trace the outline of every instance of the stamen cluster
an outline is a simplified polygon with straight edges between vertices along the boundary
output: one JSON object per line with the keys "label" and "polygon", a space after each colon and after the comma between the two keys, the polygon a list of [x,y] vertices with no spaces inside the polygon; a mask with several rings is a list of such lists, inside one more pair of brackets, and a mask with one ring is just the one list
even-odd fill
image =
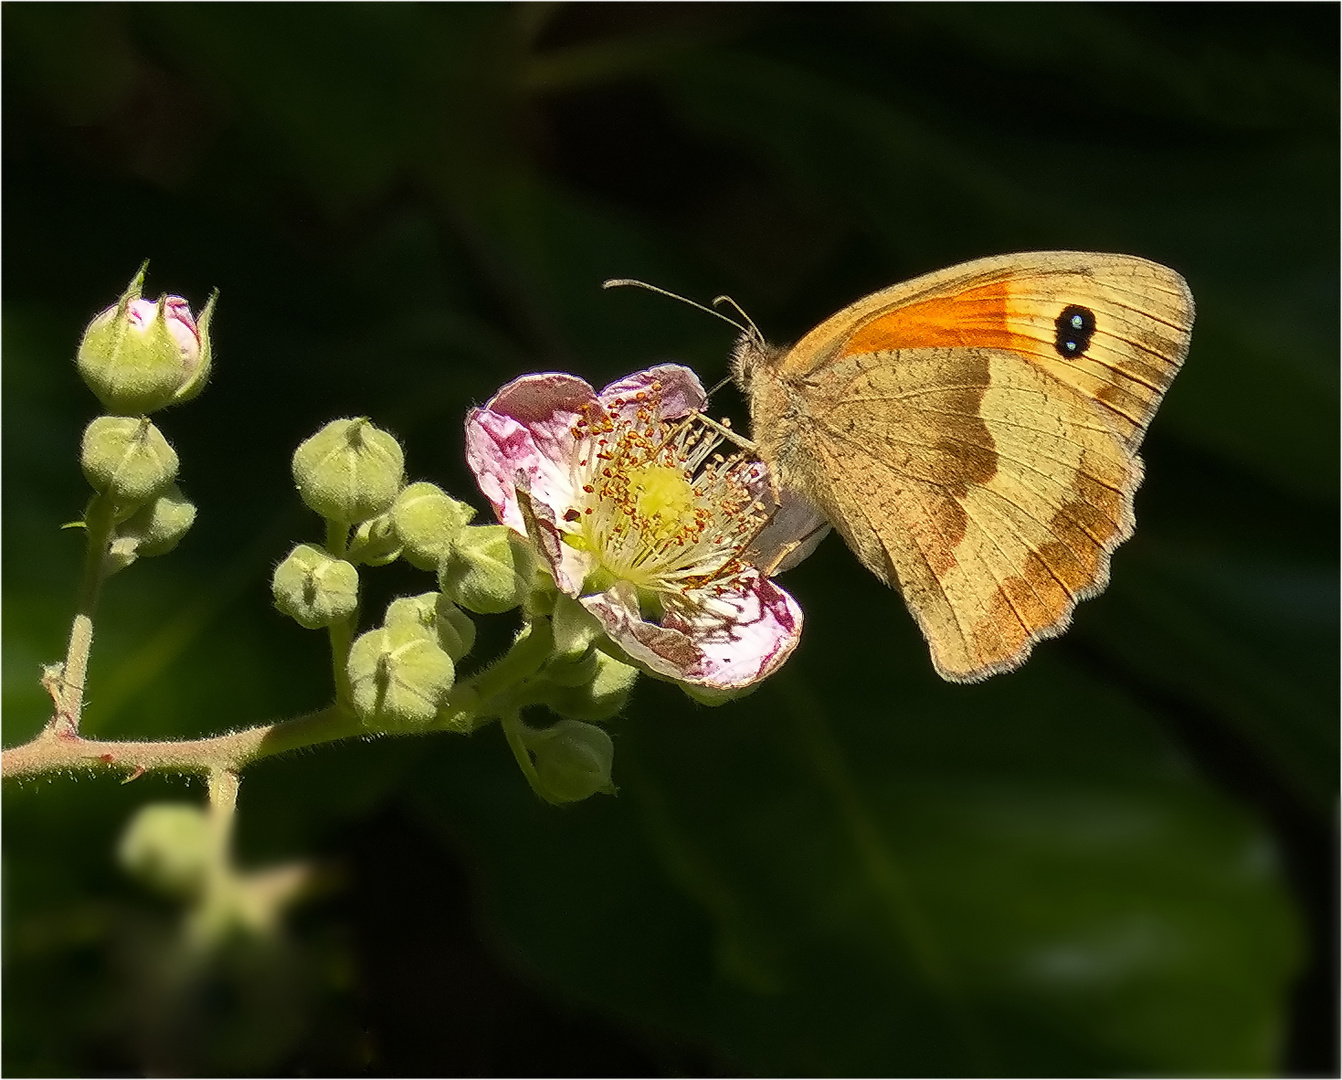
{"label": "stamen cluster", "polygon": [[740,556],[767,521],[768,514],[752,490],[757,466],[738,451],[726,456],[716,452],[724,437],[694,416],[670,422],[661,417],[660,383],[627,398],[585,404],[570,428],[575,441],[574,490],[577,502],[562,515],[575,528],[568,541],[596,555],[604,572],[647,590],[678,593],[682,597],[709,587],[715,592],[737,588],[737,577],[747,569]]}

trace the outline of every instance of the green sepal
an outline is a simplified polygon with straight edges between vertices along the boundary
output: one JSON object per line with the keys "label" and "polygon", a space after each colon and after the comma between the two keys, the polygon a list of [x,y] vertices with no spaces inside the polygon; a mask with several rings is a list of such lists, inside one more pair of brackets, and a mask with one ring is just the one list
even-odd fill
{"label": "green sepal", "polygon": [[99,416],[88,425],[82,436],[80,463],[85,477],[94,490],[109,497],[114,503],[130,512],[168,487],[176,477],[179,465],[178,455],[155,425],[146,417],[116,416]]}
{"label": "green sepal", "polygon": [[357,569],[350,563],[312,545],[304,544],[296,546],[276,570],[271,581],[276,609],[292,618],[306,629],[319,629],[328,627],[353,614],[359,603],[359,577]]}
{"label": "green sepal", "polygon": [[400,492],[390,512],[393,527],[403,546],[403,558],[419,569],[436,571],[458,532],[472,520],[476,512],[474,508],[450,497],[433,483],[420,481],[409,485]]}
{"label": "green sepal", "polygon": [[353,706],[363,725],[369,730],[401,733],[422,730],[432,723],[438,710],[445,702],[454,682],[456,667],[434,637],[424,634],[421,627],[400,621],[395,625],[369,631],[355,641],[349,653],[347,668]]}
{"label": "green sepal", "polygon": [[603,651],[594,649],[586,660],[580,662],[580,666],[592,665],[594,670],[590,678],[576,685],[562,685],[567,679],[553,677],[556,673],[548,669],[552,685],[545,691],[542,700],[551,710],[567,718],[596,722],[604,722],[616,716],[626,705],[640,673],[639,669],[615,659]]}
{"label": "green sepal", "polygon": [[364,417],[332,421],[298,447],[292,460],[292,474],[299,493],[305,504],[325,519],[346,524],[363,523],[389,510],[402,487],[404,478],[404,457],[400,445],[394,437],[376,427]]}

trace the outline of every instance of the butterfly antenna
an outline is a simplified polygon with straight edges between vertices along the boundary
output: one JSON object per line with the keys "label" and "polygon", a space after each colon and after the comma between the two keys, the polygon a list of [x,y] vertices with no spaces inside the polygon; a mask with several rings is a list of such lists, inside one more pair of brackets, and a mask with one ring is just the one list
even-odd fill
{"label": "butterfly antenna", "polygon": [[[639,287],[681,302],[705,312],[730,324],[743,333],[757,335],[758,332],[747,316],[745,325],[710,307],[664,289],[636,279],[608,279],[602,283],[602,287],[607,289],[616,287],[627,286]],[[744,316],[744,312],[733,302],[733,306]]]}
{"label": "butterfly antenna", "polygon": [[740,316],[745,324],[744,328],[733,320],[728,320],[739,327],[756,342],[762,344],[764,339],[754,322],[744,310],[732,297],[725,295],[720,295],[712,301],[714,308],[723,303],[729,304]]}

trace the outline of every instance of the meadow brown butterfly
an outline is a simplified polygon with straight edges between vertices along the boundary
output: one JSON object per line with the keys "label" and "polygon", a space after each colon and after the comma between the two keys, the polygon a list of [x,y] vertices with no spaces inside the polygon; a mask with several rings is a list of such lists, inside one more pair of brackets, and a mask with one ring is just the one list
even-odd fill
{"label": "meadow brown butterfly", "polygon": [[1195,307],[1184,278],[1166,267],[1133,256],[1071,252],[1034,252],[979,259],[875,292],[823,322],[790,348],[769,347],[752,327],[737,344],[732,374],[748,398],[755,446],[781,489],[798,492],[823,511],[867,569],[900,591],[929,644],[934,669],[947,681],[975,682],[1020,666],[1036,642],[1063,632],[1077,603],[1104,590],[1112,552],[1134,529],[1133,497],[1144,471],[1137,449],[1150,420],[1188,351]]}

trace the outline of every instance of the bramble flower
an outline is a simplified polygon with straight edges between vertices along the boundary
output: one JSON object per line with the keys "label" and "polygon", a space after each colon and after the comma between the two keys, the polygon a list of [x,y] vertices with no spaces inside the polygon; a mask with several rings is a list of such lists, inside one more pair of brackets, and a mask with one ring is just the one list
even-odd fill
{"label": "bramble flower", "polygon": [[799,639],[803,614],[793,598],[767,576],[802,559],[824,533],[823,519],[810,507],[794,502],[775,508],[764,467],[737,450],[721,455],[722,434],[694,416],[707,400],[695,373],[679,365],[661,365],[625,378],[598,393],[578,377],[556,373],[528,375],[511,382],[467,419],[467,459],[501,523],[531,538],[560,592],[575,598],[625,654],[652,672],[691,685],[721,690],[743,689],[763,679],[783,663]]}

